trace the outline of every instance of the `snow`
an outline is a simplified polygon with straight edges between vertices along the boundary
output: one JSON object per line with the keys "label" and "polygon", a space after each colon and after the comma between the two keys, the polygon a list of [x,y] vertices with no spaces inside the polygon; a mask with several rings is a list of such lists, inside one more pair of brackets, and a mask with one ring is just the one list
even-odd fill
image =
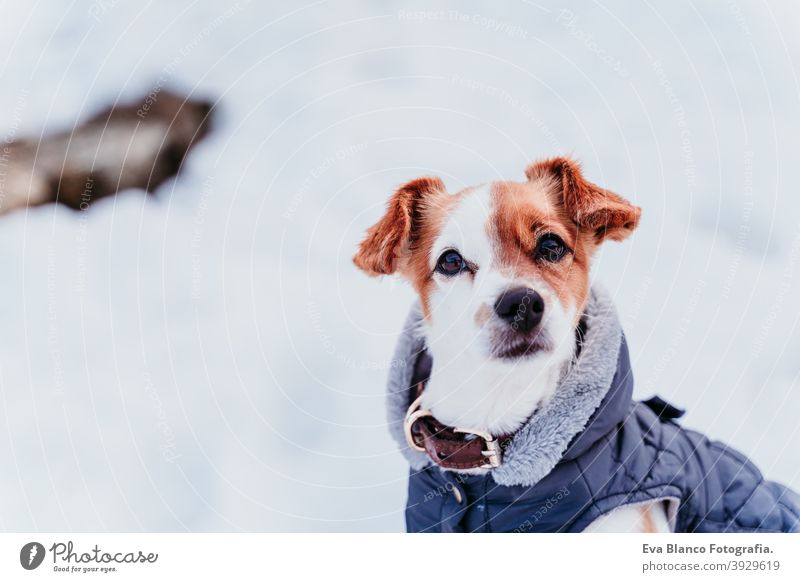
{"label": "snow", "polygon": [[195,149],[179,176],[150,198],[131,191],[100,202],[83,215],[51,205],[0,217],[0,304],[0,466],[0,527],[4,530],[99,531],[382,531],[403,529],[406,468],[384,425],[383,390],[394,341],[414,293],[398,281],[368,279],[349,263],[355,246],[396,185],[424,173],[439,174],[451,189],[494,179],[520,178],[528,161],[564,152],[581,159],[588,177],[634,200],[645,211],[641,228],[630,241],[603,249],[593,276],[613,292],[628,334],[640,397],[655,392],[689,410],[684,422],[737,447],[755,459],[767,476],[800,488],[798,351],[800,206],[797,196],[800,142],[799,38],[791,28],[800,10],[794,3],[708,5],[631,3],[473,2],[430,4],[316,1],[311,4],[105,1],[68,3],[52,2],[4,4],[0,21],[1,139],[67,128],[106,104],[168,86],[218,102],[215,132]]}

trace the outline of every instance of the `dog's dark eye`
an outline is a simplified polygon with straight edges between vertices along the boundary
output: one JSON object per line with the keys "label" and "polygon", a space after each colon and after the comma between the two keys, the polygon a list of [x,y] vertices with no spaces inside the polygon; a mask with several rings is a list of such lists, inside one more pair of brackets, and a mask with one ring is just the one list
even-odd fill
{"label": "dog's dark eye", "polygon": [[537,258],[549,262],[558,262],[567,252],[567,248],[563,240],[555,234],[544,234],[539,240],[535,253]]}
{"label": "dog's dark eye", "polygon": [[466,264],[462,256],[457,251],[449,250],[442,253],[437,262],[436,271],[448,276],[453,276],[458,274],[465,269]]}

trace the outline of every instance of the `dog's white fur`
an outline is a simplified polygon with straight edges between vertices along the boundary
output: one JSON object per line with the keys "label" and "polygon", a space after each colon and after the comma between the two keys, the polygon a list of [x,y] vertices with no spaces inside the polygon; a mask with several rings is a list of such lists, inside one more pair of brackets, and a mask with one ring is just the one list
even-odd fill
{"label": "dog's white fur", "polygon": [[[429,259],[432,272],[436,260],[445,250],[455,249],[469,262],[479,267],[474,278],[434,275],[436,287],[431,294],[431,316],[426,323],[427,345],[436,364],[423,396],[423,407],[432,411],[435,417],[446,424],[496,434],[508,434],[519,428],[539,406],[553,395],[562,368],[573,355],[575,308],[566,311],[553,292],[542,280],[535,287],[547,305],[541,327],[552,340],[554,350],[517,360],[502,360],[491,355],[490,334],[494,326],[508,326],[493,314],[493,305],[505,290],[532,283],[516,281],[512,273],[503,272],[494,264],[495,250],[486,226],[491,210],[492,200],[488,186],[483,186],[464,198],[448,218],[433,246]],[[490,315],[486,323],[478,323],[480,310]]]}

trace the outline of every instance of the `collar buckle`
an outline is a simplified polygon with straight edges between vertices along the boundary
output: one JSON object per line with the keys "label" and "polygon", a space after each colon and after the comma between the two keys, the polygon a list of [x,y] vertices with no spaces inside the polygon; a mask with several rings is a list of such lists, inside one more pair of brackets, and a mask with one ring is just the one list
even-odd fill
{"label": "collar buckle", "polygon": [[404,432],[407,443],[410,448],[423,453],[427,452],[425,448],[417,443],[412,432],[412,427],[418,419],[428,416],[432,416],[431,412],[421,408],[422,395],[419,395],[409,407],[404,418]]}
{"label": "collar buckle", "polygon": [[495,437],[488,433],[469,429],[454,428],[453,431],[461,434],[474,435],[483,440],[486,446],[481,454],[488,459],[488,463],[478,468],[489,469],[499,467],[501,463],[502,454],[502,450],[498,441]]}

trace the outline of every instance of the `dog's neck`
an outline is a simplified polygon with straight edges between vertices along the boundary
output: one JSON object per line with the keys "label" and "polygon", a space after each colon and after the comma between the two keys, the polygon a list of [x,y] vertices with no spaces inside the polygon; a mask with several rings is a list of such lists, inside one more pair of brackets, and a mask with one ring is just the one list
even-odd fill
{"label": "dog's neck", "polygon": [[433,413],[435,418],[446,425],[498,435],[506,435],[515,432],[540,408],[548,402],[554,393],[566,367],[579,354],[581,342],[585,331],[585,323],[582,318],[575,331],[576,342],[552,353],[511,363],[499,361],[489,358],[477,358],[475,354],[457,350],[447,350],[448,346],[441,342],[429,349],[435,363],[431,372],[424,391],[422,405]]}

